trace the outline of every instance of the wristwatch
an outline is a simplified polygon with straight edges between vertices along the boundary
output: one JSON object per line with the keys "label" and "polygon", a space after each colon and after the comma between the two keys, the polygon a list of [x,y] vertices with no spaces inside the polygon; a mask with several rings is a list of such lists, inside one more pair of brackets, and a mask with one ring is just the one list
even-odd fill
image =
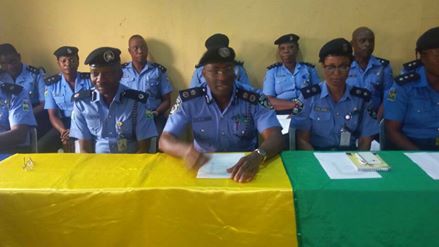
{"label": "wristwatch", "polygon": [[253,151],[255,152],[259,155],[263,157],[263,161],[264,163],[267,158],[267,153],[264,149],[260,148],[258,148]]}

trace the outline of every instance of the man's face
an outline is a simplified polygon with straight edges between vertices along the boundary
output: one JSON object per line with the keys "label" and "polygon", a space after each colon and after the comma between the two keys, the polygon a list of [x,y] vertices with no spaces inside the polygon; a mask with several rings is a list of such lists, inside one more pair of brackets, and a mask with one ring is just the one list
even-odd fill
{"label": "man's face", "polygon": [[122,73],[120,65],[115,65],[111,66],[107,66],[91,68],[90,74],[90,78],[92,82],[100,93],[104,95],[109,94],[115,93],[117,90],[121,79]]}
{"label": "man's face", "polygon": [[79,65],[79,58],[76,54],[75,56],[61,56],[57,59],[57,63],[60,70],[63,74],[67,75],[76,73]]}
{"label": "man's face", "polygon": [[226,63],[211,63],[205,65],[202,72],[213,95],[217,97],[229,97],[232,92],[235,78],[234,69],[234,65],[231,61]]}
{"label": "man's face", "polygon": [[18,75],[21,71],[22,66],[20,54],[12,53],[8,53],[10,54],[5,54],[0,56],[0,69],[4,71],[11,75],[15,75],[14,76]]}
{"label": "man's face", "polygon": [[439,77],[439,48],[435,48],[433,49],[429,49],[421,52],[421,60],[424,65],[427,72],[428,73],[436,77]]}
{"label": "man's face", "polygon": [[298,52],[298,47],[296,43],[283,43],[278,46],[278,49],[279,55],[283,63],[288,63],[295,62]]}
{"label": "man's face", "polygon": [[354,36],[352,42],[352,46],[355,54],[364,57],[370,57],[374,50],[374,43],[375,41],[374,34],[368,30],[359,30]]}
{"label": "man's face", "polygon": [[148,53],[148,48],[146,43],[144,39],[140,38],[134,38],[129,42],[129,46],[128,50],[131,56],[132,60],[137,62],[142,63],[146,62]]}
{"label": "man's face", "polygon": [[334,86],[339,86],[344,85],[348,76],[351,62],[350,58],[345,56],[328,56],[324,59],[323,63],[324,73],[324,78],[329,85]]}

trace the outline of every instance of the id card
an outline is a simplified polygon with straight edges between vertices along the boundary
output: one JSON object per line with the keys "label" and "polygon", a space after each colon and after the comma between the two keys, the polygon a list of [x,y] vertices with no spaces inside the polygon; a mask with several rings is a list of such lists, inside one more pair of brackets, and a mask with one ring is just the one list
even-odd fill
{"label": "id card", "polygon": [[117,147],[119,152],[126,152],[127,150],[127,139],[125,138],[119,138],[117,141]]}
{"label": "id card", "polygon": [[345,147],[350,146],[351,133],[350,132],[346,130],[342,130],[340,136],[340,146],[341,146]]}

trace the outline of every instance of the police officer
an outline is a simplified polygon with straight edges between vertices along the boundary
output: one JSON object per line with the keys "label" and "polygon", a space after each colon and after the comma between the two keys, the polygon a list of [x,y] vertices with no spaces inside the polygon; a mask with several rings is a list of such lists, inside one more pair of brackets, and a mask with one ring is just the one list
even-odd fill
{"label": "police officer", "polygon": [[313,85],[303,88],[300,100],[303,104],[298,105],[292,110],[296,115],[292,118],[291,125],[297,129],[297,145],[299,149],[310,150],[352,150],[357,149],[355,144],[358,139],[358,150],[369,150],[373,135],[378,133],[378,122],[372,118],[367,110],[371,94],[367,89],[356,87],[346,84],[352,60],[352,48],[350,43],[341,37],[330,41],[323,46],[319,52],[320,62],[322,63],[325,81],[317,85]]}
{"label": "police officer", "polygon": [[[47,141],[51,141],[50,145],[42,145],[53,147],[57,149],[62,145],[65,152],[74,152],[73,143],[69,138],[70,130],[71,114],[73,107],[72,97],[74,93],[83,90],[87,90],[91,88],[90,73],[82,73],[77,71],[79,64],[78,48],[70,46],[62,46],[53,53],[56,57],[58,66],[61,73],[49,77],[45,79],[46,86],[45,97],[45,107],[48,111],[50,121],[54,129],[50,131],[50,136],[46,135],[45,140]],[[53,141],[58,144],[59,145],[54,145]]]}
{"label": "police officer", "polygon": [[80,152],[113,153],[138,153],[145,152],[149,147],[149,138],[157,136],[157,133],[153,119],[148,113],[146,106],[147,93],[131,89],[119,83],[122,77],[122,73],[120,61],[120,50],[115,48],[107,47],[101,47],[91,52],[86,59],[85,64],[90,64],[90,77],[92,82],[95,87],[90,90],[84,90],[80,91],[74,95],[74,102],[70,132],[70,136],[79,140]]}
{"label": "police officer", "polygon": [[386,135],[389,140],[397,149],[412,150],[439,150],[439,48],[439,27],[435,27],[422,34],[418,39],[416,43],[416,50],[423,65],[418,72],[412,71],[395,78],[395,82],[392,87],[388,92],[384,104],[385,110],[384,114]]}
{"label": "police officer", "polygon": [[290,112],[295,105],[296,101],[300,94],[300,89],[307,86],[320,83],[320,80],[316,70],[312,64],[301,62],[297,62],[297,57],[299,50],[299,46],[298,41],[300,37],[295,34],[285,34],[274,41],[274,45],[278,45],[278,51],[281,61],[267,67],[267,72],[266,72],[263,84],[263,93],[267,96],[274,108],[279,113],[283,113]]}
{"label": "police officer", "polygon": [[36,126],[36,122],[33,114],[32,113],[32,106],[29,99],[28,92],[24,90],[22,86],[14,84],[6,83],[1,82],[0,85],[0,152],[3,153],[30,152],[29,136],[30,128]]}
{"label": "police officer", "polygon": [[[180,91],[179,95],[166,124],[160,142],[160,149],[167,153],[185,159],[188,168],[196,170],[206,162],[208,158],[202,153],[209,152],[234,152],[251,151],[251,153],[239,160],[237,164],[228,170],[235,181],[242,182],[247,182],[253,179],[261,165],[268,158],[278,153],[283,146],[279,124],[266,98],[255,93],[244,90],[235,84],[234,62],[235,54],[232,48],[226,47],[222,47],[207,50],[198,63],[203,66],[203,75],[206,79],[207,85],[203,87],[198,87]],[[190,144],[177,139],[190,123],[192,127],[194,141]],[[257,148],[258,131],[264,139],[263,143]]]}
{"label": "police officer", "polygon": [[348,78],[346,82],[350,85],[367,89],[372,93],[371,104],[371,109],[377,114],[376,117],[379,121],[382,119],[383,108],[382,105],[384,94],[393,84],[393,78],[392,69],[388,60],[374,56],[372,54],[374,50],[375,38],[373,31],[366,27],[358,27],[352,34],[352,39],[351,43],[353,47],[354,55],[354,60],[351,65]]}
{"label": "police officer", "polygon": [[169,81],[166,68],[160,64],[147,61],[148,53],[148,47],[146,42],[142,36],[138,35],[133,35],[129,40],[129,46],[128,50],[132,59],[131,63],[127,63],[122,66],[123,74],[121,84],[133,89],[144,92],[148,94],[147,104],[147,108],[150,112],[147,114],[153,115],[157,129],[160,135],[166,121],[166,113],[169,109],[171,105],[171,97],[172,87]]}
{"label": "police officer", "polygon": [[42,69],[38,69],[32,66],[22,63],[21,56],[17,51],[14,46],[8,43],[0,44],[0,65],[1,69],[0,74],[0,81],[20,85],[29,96],[32,106],[34,115],[38,125],[38,136],[41,137],[51,128],[47,113],[44,109],[44,92],[45,88],[44,81],[44,73]]}
{"label": "police officer", "polygon": [[[234,60],[234,71],[237,83],[243,88],[247,90],[254,91],[259,91],[252,86],[249,79],[246,71],[243,65],[244,63],[240,61]],[[205,45],[206,49],[213,49],[223,47],[229,47],[229,38],[225,34],[217,33],[211,36],[205,41]],[[199,64],[195,66],[195,70],[192,77],[190,87],[198,87],[206,85],[206,80],[202,74],[203,66]]]}

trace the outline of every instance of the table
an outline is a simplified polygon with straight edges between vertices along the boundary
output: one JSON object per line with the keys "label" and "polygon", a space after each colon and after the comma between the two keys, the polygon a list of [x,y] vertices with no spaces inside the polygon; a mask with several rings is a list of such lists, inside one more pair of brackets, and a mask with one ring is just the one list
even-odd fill
{"label": "table", "polygon": [[299,246],[434,246],[439,246],[439,181],[434,181],[406,156],[402,152],[394,151],[379,152],[379,154],[393,169],[388,172],[380,172],[382,179],[330,180],[311,151],[291,151],[283,152],[281,156],[294,189],[295,204]]}
{"label": "table", "polygon": [[[271,161],[269,166],[261,170],[254,182],[246,184],[239,184],[229,179],[196,179],[194,173],[186,170],[181,160],[162,154],[16,154],[0,162],[0,246],[187,246],[297,246],[292,189],[279,156]],[[33,166],[23,169],[24,161],[32,158]]]}

